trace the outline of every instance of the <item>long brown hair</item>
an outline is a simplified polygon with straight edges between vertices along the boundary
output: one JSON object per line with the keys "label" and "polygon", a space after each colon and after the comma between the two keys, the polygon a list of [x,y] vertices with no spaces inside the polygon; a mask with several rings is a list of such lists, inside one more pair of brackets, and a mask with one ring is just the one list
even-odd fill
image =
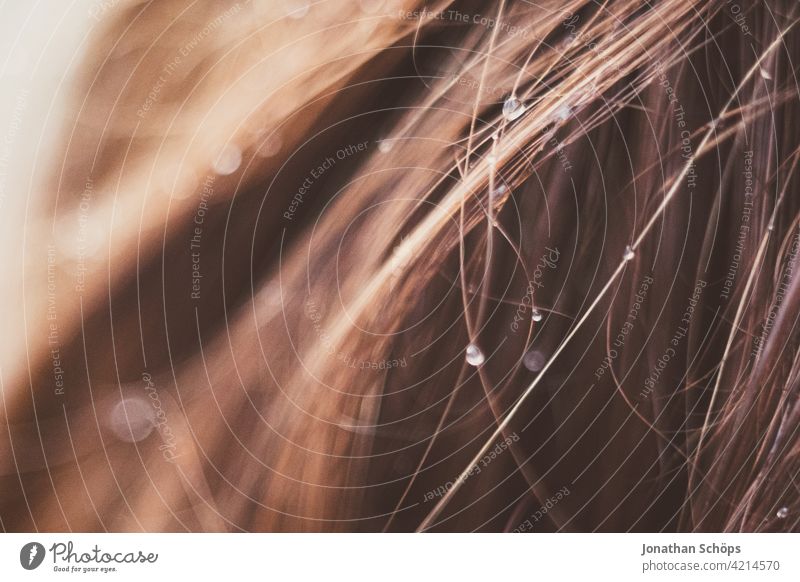
{"label": "long brown hair", "polygon": [[797,57],[800,47],[796,3],[687,0],[443,1],[192,2],[127,0],[98,12],[52,166],[48,198],[27,228],[25,349],[4,368],[1,521],[6,530],[237,531],[789,531],[799,524],[798,281],[796,259],[800,238]]}

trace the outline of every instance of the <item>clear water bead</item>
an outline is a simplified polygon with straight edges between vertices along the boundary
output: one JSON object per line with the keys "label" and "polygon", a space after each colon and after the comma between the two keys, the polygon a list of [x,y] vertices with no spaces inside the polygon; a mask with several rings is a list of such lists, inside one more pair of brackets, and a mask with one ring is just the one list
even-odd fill
{"label": "clear water bead", "polygon": [[788,507],[782,507],[776,512],[776,516],[780,519],[784,519],[788,516],[789,512]]}
{"label": "clear water bead", "polygon": [[774,223],[772,222],[770,222],[767,227],[768,231],[773,231],[774,229]]}
{"label": "clear water bead", "polygon": [[537,350],[530,350],[523,357],[523,364],[528,371],[536,372],[540,371],[544,367],[545,361],[545,357],[543,353]]}
{"label": "clear water bead", "polygon": [[137,442],[146,438],[155,428],[155,415],[151,403],[145,398],[122,398],[113,408],[110,415],[110,427],[117,438],[125,442]]}
{"label": "clear water bead", "polygon": [[386,139],[378,141],[378,148],[381,153],[387,153],[391,151],[393,147],[393,141]]}
{"label": "clear water bead", "polygon": [[533,309],[532,314],[532,319],[534,322],[538,322],[542,321],[543,317],[543,314],[537,309]]}
{"label": "clear water bead", "polygon": [[627,262],[631,260],[635,257],[635,253],[631,246],[627,245],[625,248],[623,255],[623,260]]}
{"label": "clear water bead", "polygon": [[483,353],[477,345],[473,344],[469,344],[466,349],[466,362],[473,366],[479,366],[484,363],[485,357]]}
{"label": "clear water bead", "polygon": [[516,96],[512,95],[505,100],[503,107],[503,115],[507,121],[511,121],[515,120],[521,116],[525,112],[526,108]]}
{"label": "clear water bead", "polygon": [[556,119],[563,122],[567,120],[572,116],[573,112],[570,106],[566,104],[562,104],[556,111],[554,115]]}
{"label": "clear water bead", "polygon": [[236,171],[240,166],[242,161],[242,152],[237,146],[229,144],[219,154],[213,165],[214,172],[219,175],[229,175]]}

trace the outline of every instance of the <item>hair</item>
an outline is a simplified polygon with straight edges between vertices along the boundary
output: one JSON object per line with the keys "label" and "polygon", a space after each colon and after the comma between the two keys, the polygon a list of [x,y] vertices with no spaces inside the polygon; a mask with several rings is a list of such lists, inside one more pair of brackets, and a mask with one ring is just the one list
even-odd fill
{"label": "hair", "polygon": [[795,271],[800,235],[798,79],[792,56],[800,54],[797,2],[688,0],[260,1],[127,0],[99,6],[66,109],[45,197],[25,227],[25,336],[16,359],[4,365],[1,521],[5,531],[792,531],[800,524],[799,278]]}

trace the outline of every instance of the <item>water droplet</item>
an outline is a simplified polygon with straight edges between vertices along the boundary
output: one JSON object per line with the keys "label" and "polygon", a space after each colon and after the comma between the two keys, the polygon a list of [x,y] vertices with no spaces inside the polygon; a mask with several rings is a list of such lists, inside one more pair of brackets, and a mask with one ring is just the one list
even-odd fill
{"label": "water droplet", "polygon": [[635,257],[635,253],[631,246],[627,245],[625,248],[623,255],[623,260],[627,262],[631,260]]}
{"label": "water droplet", "polygon": [[515,120],[521,116],[525,112],[526,108],[516,96],[512,95],[505,101],[503,107],[503,115],[507,121],[511,121]]}
{"label": "water droplet", "polygon": [[555,118],[563,122],[569,119],[573,114],[572,108],[566,103],[560,106],[556,111],[554,115]]}
{"label": "water droplet", "polygon": [[532,314],[532,319],[534,322],[538,322],[542,321],[543,317],[543,314],[537,309],[533,309]]}
{"label": "water droplet", "polygon": [[545,357],[543,353],[537,350],[529,350],[523,357],[523,364],[528,371],[536,372],[540,371],[543,367],[545,363]]}
{"label": "water droplet", "polygon": [[483,364],[485,360],[485,356],[478,346],[474,344],[469,344],[466,349],[466,362],[473,366],[479,366]]}
{"label": "water droplet", "polygon": [[772,76],[766,69],[762,68],[760,68],[760,74],[763,79],[768,80],[772,80]]}
{"label": "water droplet", "polygon": [[233,173],[240,167],[242,160],[242,152],[236,145],[228,144],[219,154],[213,165],[214,172],[219,175],[228,175]]}
{"label": "water droplet", "polygon": [[774,229],[774,224],[771,220],[767,227],[768,231],[773,231]]}
{"label": "water droplet", "polygon": [[378,140],[378,148],[381,153],[387,153],[391,151],[393,147],[393,142],[388,139]]}
{"label": "water droplet", "polygon": [[507,189],[507,187],[505,184],[501,184],[497,187],[496,187],[492,193],[492,197],[498,198],[502,196],[506,193]]}
{"label": "water droplet", "polygon": [[493,166],[496,165],[497,161],[497,157],[494,155],[492,154],[486,157],[487,161],[488,164]]}
{"label": "water droplet", "polygon": [[781,507],[776,513],[776,516],[780,519],[784,519],[788,516],[789,512],[788,507],[783,506],[785,507]]}
{"label": "water droplet", "polygon": [[122,398],[113,408],[110,415],[110,428],[117,438],[125,442],[138,442],[148,437],[155,427],[155,417],[152,405],[143,398]]}

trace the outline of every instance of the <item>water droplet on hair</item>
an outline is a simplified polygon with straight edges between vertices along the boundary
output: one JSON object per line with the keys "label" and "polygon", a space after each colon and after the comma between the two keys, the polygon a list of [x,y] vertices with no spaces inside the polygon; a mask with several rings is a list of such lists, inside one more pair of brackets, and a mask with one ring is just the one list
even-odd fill
{"label": "water droplet on hair", "polygon": [[523,364],[528,371],[536,372],[540,371],[544,367],[545,361],[545,357],[543,353],[537,350],[529,350],[523,357]]}
{"label": "water droplet on hair", "polygon": [[213,165],[214,172],[219,175],[228,175],[233,173],[240,167],[242,160],[242,152],[236,145],[229,144],[220,152]]}
{"label": "water droplet on hair", "polygon": [[769,231],[773,231],[774,229],[774,223],[772,222],[770,222],[767,227],[768,232]]}
{"label": "water droplet on hair", "polygon": [[538,322],[542,321],[543,317],[543,314],[537,309],[533,309],[532,314],[532,319],[534,322]]}
{"label": "water droplet on hair", "polygon": [[788,507],[783,506],[776,513],[776,517],[780,519],[784,519],[788,516],[789,512]]}
{"label": "water droplet on hair", "polygon": [[623,255],[623,260],[627,262],[631,260],[635,257],[635,253],[631,246],[627,245],[625,248]]}
{"label": "water droplet on hair", "polygon": [[388,139],[378,140],[378,150],[382,153],[387,153],[391,151],[393,147],[393,142]]}
{"label": "water droplet on hair", "polygon": [[485,356],[481,350],[477,345],[473,344],[469,344],[466,349],[465,354],[465,358],[467,363],[473,366],[479,366],[483,364],[485,360]]}
{"label": "water droplet on hair", "polygon": [[110,415],[110,428],[117,438],[125,442],[138,442],[149,436],[155,427],[155,417],[152,405],[146,400],[142,398],[122,398],[113,408]]}
{"label": "water droplet on hair", "polygon": [[563,122],[568,120],[573,114],[572,108],[566,103],[560,106],[555,112],[554,117],[558,120]]}
{"label": "water droplet on hair", "polygon": [[511,121],[515,120],[521,116],[525,111],[525,107],[522,103],[516,96],[513,95],[508,97],[504,103],[502,113],[506,120]]}
{"label": "water droplet on hair", "polygon": [[768,71],[763,68],[760,68],[760,74],[763,79],[768,80],[772,80],[772,76]]}
{"label": "water droplet on hair", "polygon": [[502,196],[506,193],[507,189],[507,187],[505,184],[501,184],[497,187],[496,187],[492,193],[492,197],[498,198]]}

